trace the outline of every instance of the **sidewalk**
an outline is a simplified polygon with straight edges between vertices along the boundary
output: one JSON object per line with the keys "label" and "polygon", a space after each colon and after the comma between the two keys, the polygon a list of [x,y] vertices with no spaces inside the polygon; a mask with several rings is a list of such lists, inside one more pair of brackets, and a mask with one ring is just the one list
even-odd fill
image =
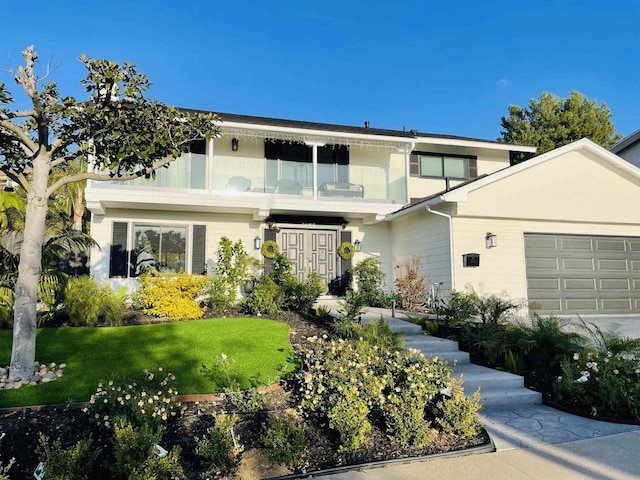
{"label": "sidewalk", "polygon": [[[607,423],[575,416],[541,405],[533,405],[519,408],[487,408],[481,412],[481,420],[496,445],[497,453],[451,458],[445,458],[407,464],[398,464],[391,466],[324,476],[322,478],[334,480],[358,479],[367,480],[390,479],[470,479],[485,480],[520,479],[561,480],[584,479],[605,479],[616,480],[640,478],[640,426]],[[382,317],[389,321],[395,331],[408,328],[405,312],[397,311],[394,319],[389,309],[369,308],[361,319],[366,322]],[[336,300],[322,300],[318,302],[330,308],[337,314],[338,308]]]}

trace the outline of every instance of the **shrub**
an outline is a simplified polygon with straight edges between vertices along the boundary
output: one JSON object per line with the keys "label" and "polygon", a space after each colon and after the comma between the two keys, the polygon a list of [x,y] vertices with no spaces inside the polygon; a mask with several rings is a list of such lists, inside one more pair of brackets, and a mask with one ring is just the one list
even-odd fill
{"label": "shrub", "polygon": [[328,306],[321,305],[316,309],[315,316],[318,320],[325,321],[331,319],[331,310]]}
{"label": "shrub", "polygon": [[93,326],[97,324],[118,325],[122,324],[122,310],[126,289],[122,289],[117,295],[108,285],[101,286],[88,276],[73,277],[68,280],[63,291],[61,308],[56,312],[56,316],[61,316],[69,321],[72,326]]}
{"label": "shrub", "polygon": [[558,403],[571,408],[588,413],[612,417],[640,419],[640,358],[624,353],[603,352],[595,349],[588,349],[580,353],[576,353],[570,358],[561,362],[561,368],[562,376],[554,383],[553,387]]}
{"label": "shrub", "polygon": [[468,320],[476,315],[476,297],[472,294],[462,292],[454,290],[450,293],[448,301],[446,301],[442,309],[442,313],[444,316],[447,323],[452,324],[459,324]]}
{"label": "shrub", "polygon": [[300,282],[295,279],[290,280],[285,286],[285,308],[296,312],[305,313],[309,312],[317,299],[325,290],[325,288],[317,272],[313,272],[309,274],[304,282]]}
{"label": "shrub", "polygon": [[115,464],[112,466],[114,471],[121,474],[127,478],[136,472],[141,470],[145,464],[154,454],[154,446],[159,443],[162,435],[162,427],[153,427],[147,424],[135,428],[130,422],[122,421],[114,426],[114,446]]}
{"label": "shrub", "polygon": [[109,428],[120,422],[131,423],[136,427],[146,425],[157,426],[167,422],[181,413],[182,409],[181,404],[171,400],[178,392],[171,386],[175,379],[173,374],[164,372],[161,367],[156,374],[145,370],[143,375],[130,378],[125,378],[120,381],[110,381],[105,384],[100,383],[95,394],[91,396],[88,406],[85,410],[99,426]]}
{"label": "shrub", "polygon": [[15,295],[12,289],[4,286],[0,285],[0,329],[7,329],[12,328],[13,322],[13,308]]}
{"label": "shrub", "polygon": [[160,444],[162,433],[162,426],[154,427],[144,425],[140,427],[135,427],[129,423],[122,423],[114,427],[114,446],[115,464],[113,468],[114,472],[119,473],[129,480],[145,480],[149,479],[162,480],[174,480],[184,478],[184,473],[180,464],[181,447],[173,447],[163,458],[155,453],[155,447]]}
{"label": "shrub", "polygon": [[243,299],[241,306],[244,312],[255,315],[260,314],[275,315],[280,311],[280,307],[283,302],[284,295],[281,289],[271,277],[264,276],[256,281],[253,292]]}
{"label": "shrub", "polygon": [[465,397],[462,381],[455,379],[451,379],[451,397],[441,400],[437,405],[437,413],[435,419],[436,422],[445,432],[454,434],[459,436],[463,439],[472,437],[478,433],[481,427],[477,412],[482,408],[479,391],[477,391],[469,398]]}
{"label": "shrub", "polygon": [[368,419],[370,408],[364,400],[358,396],[357,390],[352,389],[346,391],[341,394],[333,406],[330,407],[327,413],[327,417],[329,421],[329,427],[337,432],[339,439],[338,453],[355,451],[368,441],[372,426]]}
{"label": "shrub", "polygon": [[168,317],[173,320],[201,318],[204,314],[204,309],[200,304],[199,297],[204,297],[210,284],[210,278],[202,275],[192,275],[184,273],[165,273],[154,275],[148,272],[138,277],[139,286],[137,293],[137,300],[144,313],[158,317]]}
{"label": "shrub", "polygon": [[338,301],[339,308],[338,312],[340,315],[340,320],[345,321],[360,321],[360,316],[362,315],[364,307],[368,304],[365,296],[358,292],[350,291],[346,291],[345,298],[343,301]]}
{"label": "shrub", "polygon": [[386,402],[383,404],[382,409],[385,425],[385,431],[392,441],[404,447],[415,446],[421,446],[429,443],[434,440],[437,433],[435,429],[431,428],[431,423],[425,420],[425,410],[427,403],[425,398],[417,395],[410,390],[406,390],[398,392],[394,392],[389,395]]}
{"label": "shrub", "polygon": [[253,262],[244,249],[243,243],[240,239],[234,243],[228,237],[223,236],[219,242],[216,254],[216,263],[214,271],[214,277],[210,291],[210,305],[216,312],[225,312],[236,300],[239,286],[249,277],[249,267]]}
{"label": "shrub", "polygon": [[382,288],[383,282],[385,276],[380,267],[380,260],[376,257],[368,257],[361,261],[351,268],[352,275],[357,279],[358,285],[358,292],[363,295],[366,301],[366,305],[371,306],[383,306],[384,302],[384,296]]}
{"label": "shrub", "polygon": [[[328,340],[316,338],[309,338],[313,348],[305,353],[305,369],[298,374],[301,406],[306,415],[314,415],[323,420],[328,420],[329,426],[338,433],[341,451],[349,451],[357,448],[367,441],[372,421],[376,422],[386,403],[400,392],[409,391],[418,399],[433,407],[437,394],[449,383],[450,373],[446,364],[436,358],[428,358],[418,351],[409,349],[385,350],[364,341]],[[418,431],[417,439],[427,439],[429,427],[425,419],[422,424],[416,424],[412,427]],[[391,435],[399,435],[400,428],[390,426]],[[411,413],[413,420],[419,417],[414,409]],[[401,413],[389,412],[397,417]],[[427,432],[424,438],[421,432]]]}
{"label": "shrub", "polygon": [[254,413],[263,410],[265,407],[266,396],[265,395],[254,390],[247,390],[243,391],[226,392],[225,397],[230,408],[241,413]]}
{"label": "shrub", "polygon": [[291,282],[294,278],[292,264],[291,260],[285,254],[278,254],[274,259],[268,276],[278,285],[283,286]]}
{"label": "shrub", "polygon": [[425,278],[420,272],[422,267],[421,260],[415,256],[410,260],[408,260],[396,266],[396,274],[395,287],[401,299],[402,304],[402,308],[411,311],[419,311],[423,302],[426,289]]}
{"label": "shrub", "polygon": [[343,320],[336,322],[336,329],[339,335],[345,339],[365,341],[371,345],[385,351],[400,348],[404,345],[404,332],[393,332],[390,325],[382,318],[364,325],[353,321]]}
{"label": "shrub", "polygon": [[81,440],[71,447],[67,448],[62,447],[61,441],[57,439],[52,441],[40,432],[36,452],[43,464],[47,480],[67,480],[71,478],[80,480],[93,478],[93,470],[97,459],[100,453],[100,449],[94,447],[91,438]]}
{"label": "shrub", "polygon": [[234,467],[241,448],[238,444],[233,429],[238,421],[237,415],[230,415],[223,412],[218,414],[213,414],[214,421],[214,425],[207,429],[207,436],[200,438],[196,438],[196,445],[195,452],[203,464],[211,474],[218,475],[227,475]]}
{"label": "shrub", "polygon": [[503,296],[493,295],[486,297],[479,296],[476,294],[471,294],[474,298],[476,317],[484,324],[503,324],[511,318],[522,305],[521,302],[507,298]]}
{"label": "shrub", "polygon": [[274,415],[270,415],[265,425],[264,425],[259,439],[262,446],[268,449],[269,458],[275,463],[285,465],[290,468],[293,468],[301,463],[302,457],[309,445],[306,426],[296,418],[291,416],[281,419]]}

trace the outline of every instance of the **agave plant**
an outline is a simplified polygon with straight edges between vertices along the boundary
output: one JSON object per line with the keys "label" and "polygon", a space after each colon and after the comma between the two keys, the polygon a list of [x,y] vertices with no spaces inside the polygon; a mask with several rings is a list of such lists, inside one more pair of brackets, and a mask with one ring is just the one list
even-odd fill
{"label": "agave plant", "polygon": [[[86,233],[68,229],[57,235],[48,237],[43,245],[42,254],[42,274],[38,286],[38,297],[49,309],[53,308],[58,302],[60,294],[64,288],[68,277],[60,268],[60,264],[70,253],[88,253],[93,246],[97,246],[96,242]],[[3,321],[5,307],[12,307],[14,298],[13,291],[18,273],[18,268],[23,237],[21,232],[12,231],[0,235],[0,322],[6,324],[9,320]]]}

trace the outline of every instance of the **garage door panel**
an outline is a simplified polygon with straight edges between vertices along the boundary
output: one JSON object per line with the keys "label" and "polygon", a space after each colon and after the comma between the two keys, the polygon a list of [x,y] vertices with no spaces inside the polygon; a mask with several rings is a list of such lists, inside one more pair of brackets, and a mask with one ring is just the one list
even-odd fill
{"label": "garage door panel", "polygon": [[531,258],[527,260],[527,269],[536,269],[544,271],[553,270],[558,270],[558,259],[554,258],[549,259],[545,258]]}
{"label": "garage door panel", "polygon": [[526,246],[529,249],[548,249],[555,250],[557,249],[556,238],[553,236],[536,236],[534,237],[525,238]]}
{"label": "garage door panel", "polygon": [[535,303],[537,309],[545,313],[631,313],[640,312],[640,238],[628,237],[563,235],[555,234],[525,234],[525,257],[529,299]]}
{"label": "garage door panel", "polygon": [[617,299],[601,299],[600,303],[601,311],[606,312],[616,312],[622,310],[630,311],[631,309],[632,303],[630,298],[619,298]]}
{"label": "garage door panel", "polygon": [[608,279],[599,279],[599,288],[602,290],[631,290],[630,285],[630,279],[626,278],[612,278]]}
{"label": "garage door panel", "polygon": [[538,299],[529,299],[532,307],[538,311],[561,311],[561,304],[559,299],[555,298],[540,298]]}
{"label": "garage door panel", "polygon": [[563,304],[565,311],[591,311],[596,310],[597,306],[597,301],[593,298],[565,298]]}
{"label": "garage door panel", "polygon": [[574,259],[562,258],[560,264],[562,270],[594,270],[594,263],[592,258],[578,258]]}
{"label": "garage door panel", "polygon": [[559,243],[561,251],[562,250],[587,251],[591,252],[593,250],[591,239],[561,238]]}
{"label": "garage door panel", "polygon": [[605,259],[597,259],[596,262],[598,270],[607,271],[605,270],[628,271],[628,264],[626,259],[613,260]]}
{"label": "garage door panel", "polygon": [[615,252],[626,252],[626,242],[624,239],[610,240],[604,240],[596,239],[594,243],[595,243],[595,250],[601,252],[608,252],[606,251]]}
{"label": "garage door panel", "polygon": [[534,278],[529,281],[529,288],[536,290],[560,290],[560,280],[556,277],[554,278]]}
{"label": "garage door panel", "polygon": [[585,290],[594,291],[596,288],[596,278],[579,279],[581,278],[564,278],[563,285],[564,283],[564,289],[571,290]]}

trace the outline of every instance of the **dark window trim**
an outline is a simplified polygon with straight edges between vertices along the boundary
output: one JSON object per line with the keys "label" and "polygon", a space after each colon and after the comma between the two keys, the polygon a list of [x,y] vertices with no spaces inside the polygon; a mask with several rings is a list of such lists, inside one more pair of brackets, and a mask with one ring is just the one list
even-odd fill
{"label": "dark window trim", "polygon": [[423,156],[440,157],[444,161],[445,157],[465,159],[467,160],[466,165],[466,173],[465,177],[448,177],[444,175],[444,163],[443,166],[443,175],[439,176],[429,175],[422,175],[420,158],[418,158],[419,178],[429,178],[436,179],[449,178],[453,180],[466,180],[474,178],[471,173],[470,162],[474,160],[477,162],[477,155],[469,155],[448,153],[421,151],[412,151],[410,155],[416,155],[419,157]]}

